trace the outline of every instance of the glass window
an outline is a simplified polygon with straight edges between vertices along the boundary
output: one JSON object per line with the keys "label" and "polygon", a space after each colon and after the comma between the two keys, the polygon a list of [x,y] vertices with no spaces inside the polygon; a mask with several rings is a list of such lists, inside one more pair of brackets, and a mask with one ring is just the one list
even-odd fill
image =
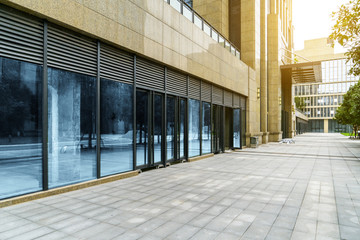
{"label": "glass window", "polygon": [[219,43],[223,48],[224,46],[224,42],[225,42],[224,38],[220,35],[219,36]]}
{"label": "glass window", "polygon": [[149,126],[148,119],[148,115],[149,111],[148,107],[149,99],[149,93],[141,90],[137,90],[136,93],[136,166],[142,166],[148,163],[148,145],[149,141],[148,136],[149,132],[148,131]]}
{"label": "glass window", "polygon": [[96,107],[96,78],[93,77],[61,70],[49,68],[48,73],[48,150],[49,172],[49,187],[55,187],[96,178],[96,132],[95,127],[96,123],[95,119]]}
{"label": "glass window", "polygon": [[188,156],[191,157],[195,156],[200,155],[200,101],[191,99],[189,100],[188,119],[189,124],[188,129]]}
{"label": "glass window", "polygon": [[192,18],[193,13],[187,6],[183,5],[183,14],[186,18],[192,22],[193,16]]}
{"label": "glass window", "polygon": [[210,103],[204,102],[202,104],[202,152],[203,154],[210,153],[211,151],[211,107]]}
{"label": "glass window", "polygon": [[179,12],[181,12],[181,5],[179,1],[177,0],[170,0],[170,4],[173,8]]}
{"label": "glass window", "polygon": [[233,116],[233,147],[235,148],[239,148],[241,147],[240,143],[241,139],[240,124],[240,109],[234,109]]}
{"label": "glass window", "polygon": [[167,124],[166,122],[167,129],[166,133],[167,137],[167,160],[174,159],[175,157],[174,150],[175,152],[175,101],[175,97],[169,96],[167,98]]}
{"label": "glass window", "polygon": [[103,79],[101,79],[100,88],[101,86],[100,104],[101,102],[100,111],[101,109],[100,119],[101,127],[100,125],[101,141],[100,145],[101,149],[101,176],[128,171],[133,169],[133,86],[119,82]]}
{"label": "glass window", "polygon": [[225,47],[229,52],[230,50],[230,43],[227,41],[225,41]]}
{"label": "glass window", "polygon": [[42,97],[42,67],[34,64],[4,58],[0,58],[0,163],[0,199],[22,194],[37,191],[42,189]]}
{"label": "glass window", "polygon": [[204,26],[203,24],[204,29],[203,29],[206,34],[210,36],[211,34],[211,30],[210,26],[206,23],[204,21]]}
{"label": "glass window", "polygon": [[200,17],[196,14],[194,12],[194,24],[201,29],[202,29],[202,21]]}
{"label": "glass window", "polygon": [[213,28],[212,31],[211,37],[217,42],[218,42],[218,34]]}
{"label": "glass window", "polygon": [[180,99],[180,117],[179,115],[180,120],[179,139],[180,139],[179,144],[179,158],[181,158],[185,157],[185,145],[184,141],[185,137],[185,133],[186,115],[186,100],[184,99]]}
{"label": "glass window", "polygon": [[154,128],[153,132],[154,144],[154,163],[158,163],[161,162],[162,158],[162,131],[163,113],[162,115],[163,107],[163,96],[161,95],[155,94],[154,97]]}

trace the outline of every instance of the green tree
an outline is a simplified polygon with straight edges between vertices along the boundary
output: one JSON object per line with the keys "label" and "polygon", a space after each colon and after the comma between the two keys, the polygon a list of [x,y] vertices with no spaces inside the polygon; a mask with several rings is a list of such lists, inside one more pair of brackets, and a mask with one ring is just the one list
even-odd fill
{"label": "green tree", "polygon": [[350,70],[349,74],[352,74],[356,76],[360,75],[360,0],[350,0],[349,3],[342,5],[337,12],[332,12],[332,17],[335,21],[330,38],[338,42],[339,44],[347,49],[347,51],[345,54],[347,57],[347,61],[352,61],[354,64]]}
{"label": "green tree", "polygon": [[303,111],[303,110],[305,106],[304,98],[299,97],[295,97],[294,99],[297,110],[298,109],[302,111]]}
{"label": "green tree", "polygon": [[348,92],[344,95],[344,99],[342,104],[341,105],[337,110],[336,114],[335,115],[335,119],[341,124],[347,124],[352,125],[355,132],[355,136],[356,138],[356,133],[358,130],[360,126],[360,82],[349,88]]}

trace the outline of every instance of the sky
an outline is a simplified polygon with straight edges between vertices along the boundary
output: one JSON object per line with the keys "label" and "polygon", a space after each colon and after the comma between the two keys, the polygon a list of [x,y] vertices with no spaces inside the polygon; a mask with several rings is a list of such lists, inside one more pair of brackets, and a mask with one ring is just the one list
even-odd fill
{"label": "sky", "polygon": [[[295,50],[299,50],[303,49],[304,45],[304,40],[327,37],[331,34],[331,28],[334,23],[331,19],[330,13],[338,10],[340,5],[344,4],[349,2],[349,0],[293,0],[293,14],[294,36],[294,44]],[[340,47],[342,46],[335,46],[335,52],[343,52],[346,51]]]}

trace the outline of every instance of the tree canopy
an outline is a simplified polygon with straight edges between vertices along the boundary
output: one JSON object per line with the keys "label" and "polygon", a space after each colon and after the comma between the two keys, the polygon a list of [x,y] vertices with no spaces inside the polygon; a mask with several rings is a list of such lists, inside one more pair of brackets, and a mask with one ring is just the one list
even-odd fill
{"label": "tree canopy", "polygon": [[352,61],[353,65],[349,73],[356,76],[360,75],[360,0],[350,0],[349,3],[342,5],[337,12],[332,12],[332,17],[335,21],[330,38],[338,42],[339,44],[347,49],[346,55],[348,61]]}
{"label": "tree canopy", "polygon": [[335,115],[335,119],[341,124],[347,124],[352,125],[355,131],[356,132],[360,127],[360,81],[353,86],[349,88],[348,92],[344,95],[344,99],[342,104],[341,105],[337,110],[337,111]]}

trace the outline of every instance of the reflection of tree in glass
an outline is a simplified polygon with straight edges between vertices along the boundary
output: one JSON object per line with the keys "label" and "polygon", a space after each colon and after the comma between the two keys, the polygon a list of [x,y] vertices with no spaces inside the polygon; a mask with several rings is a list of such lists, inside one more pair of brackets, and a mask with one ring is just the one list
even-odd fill
{"label": "reflection of tree in glass", "polygon": [[[0,62],[1,66],[0,85],[0,133],[2,137],[8,137],[9,141],[13,136],[25,136],[26,125],[31,126],[31,122],[35,124],[30,130],[37,129],[39,124],[38,107],[40,103],[37,95],[40,88],[40,82],[35,82],[39,79],[41,79],[41,71],[40,67],[31,64],[30,67],[19,61],[7,59],[2,59]],[[37,134],[29,132],[27,134]],[[32,85],[33,89],[30,88]]]}

